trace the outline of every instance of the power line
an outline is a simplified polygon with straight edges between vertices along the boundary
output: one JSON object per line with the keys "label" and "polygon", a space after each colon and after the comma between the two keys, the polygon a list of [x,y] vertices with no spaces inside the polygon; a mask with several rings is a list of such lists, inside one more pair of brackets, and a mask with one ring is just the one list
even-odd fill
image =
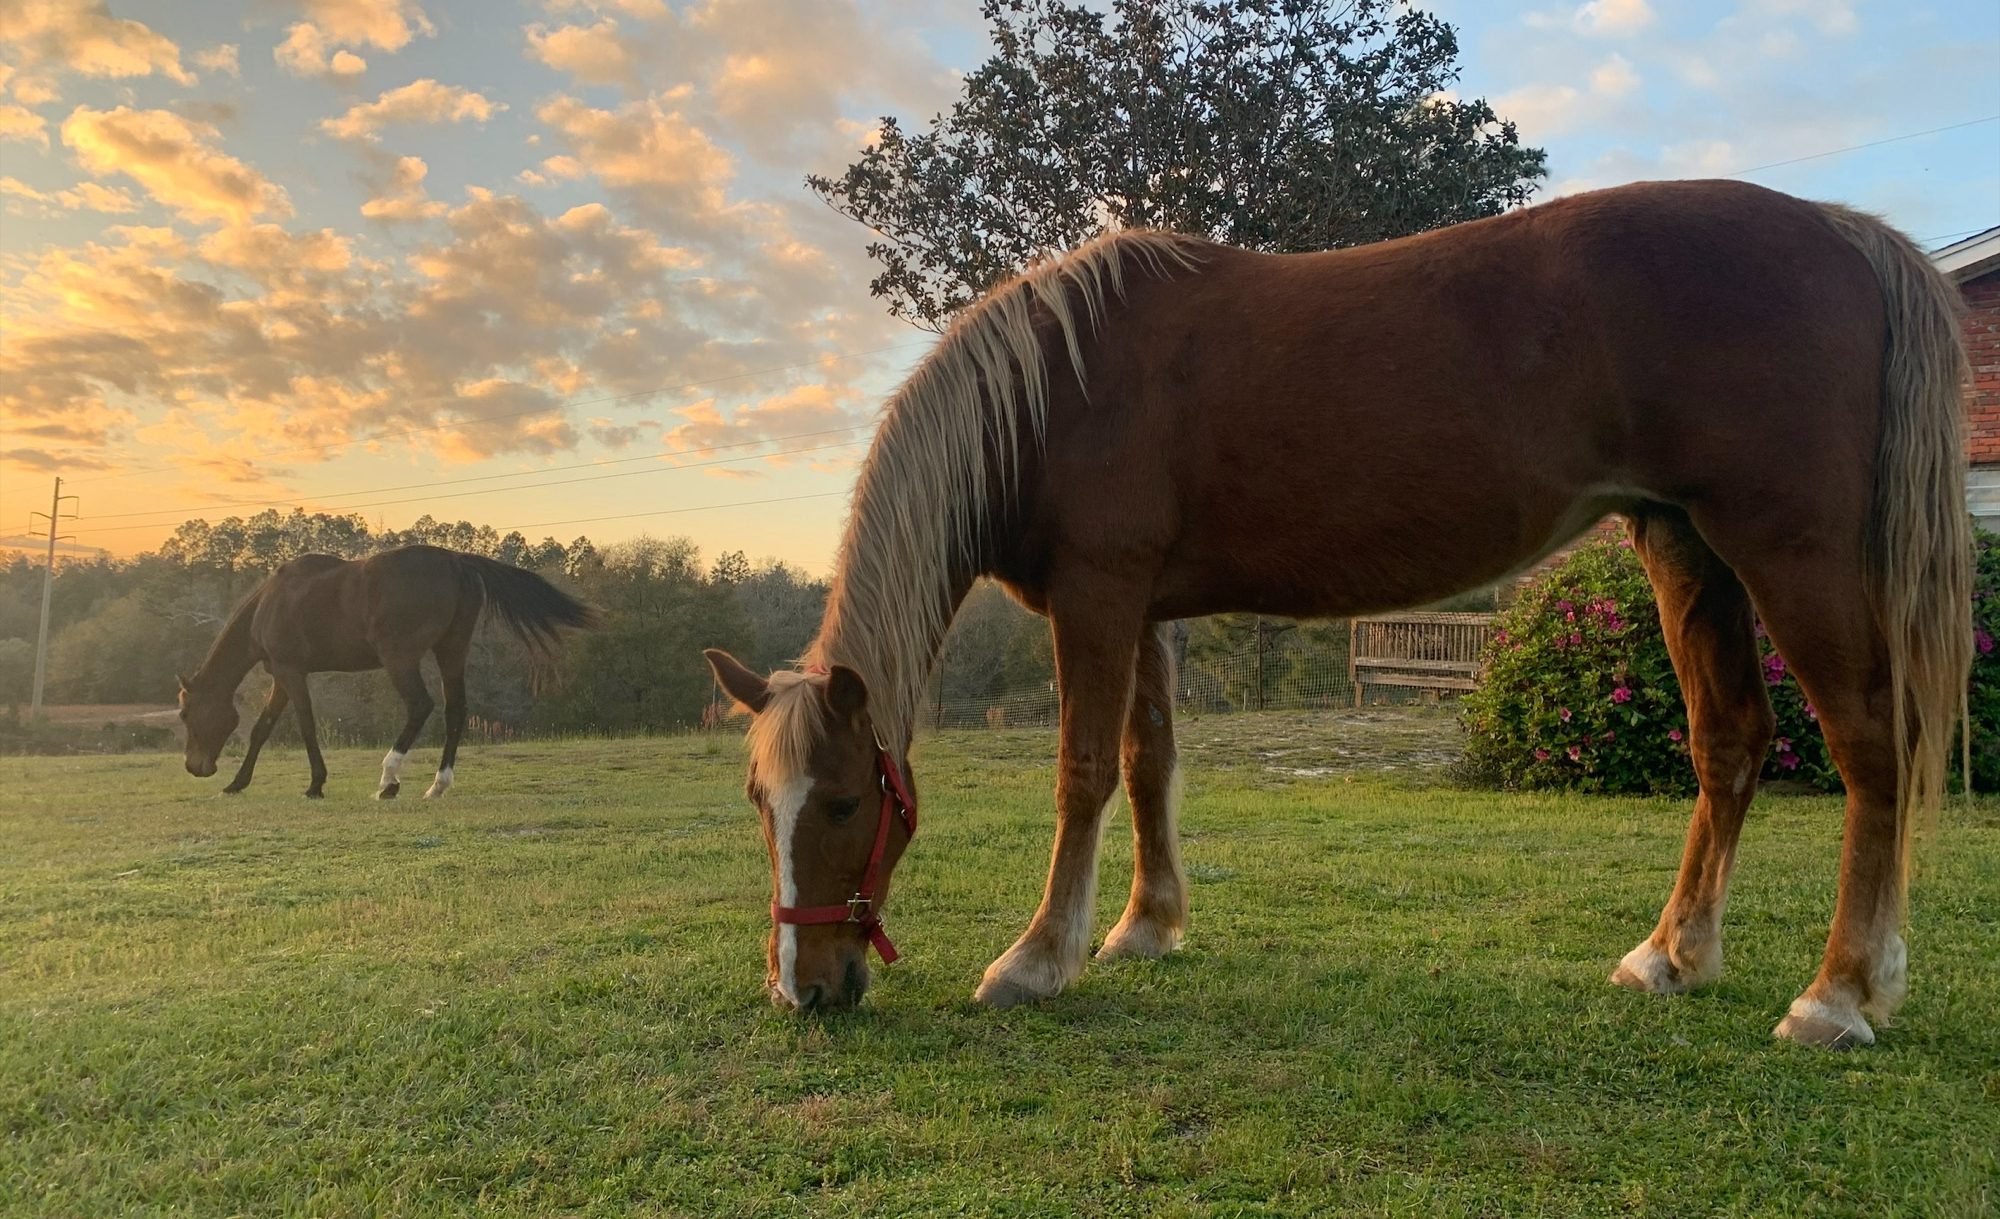
{"label": "power line", "polygon": [[510,525],[505,528],[508,532],[568,525],[584,524],[678,514],[845,496],[851,492],[842,490],[836,491],[695,506],[656,511]]}
{"label": "power line", "polygon": [[[791,371],[933,344],[933,338],[868,350],[831,355],[795,364],[752,370],[723,377],[529,409],[502,414],[455,420],[347,440],[254,454],[245,460],[264,460],[298,453],[325,452],[361,444],[515,419],[555,411],[599,405],[654,395],[684,392],[775,373]],[[183,470],[182,464],[102,475],[74,481],[79,484]]]}
{"label": "power line", "polygon": [[[653,474],[667,473],[744,461],[816,452],[852,446],[863,442],[850,440],[822,445],[762,454],[753,454],[646,470],[625,471],[511,487],[490,488],[432,496],[421,496],[353,504],[342,507],[346,511],[468,497],[488,494],[529,490]],[[141,529],[157,529],[173,522],[167,521],[152,521],[82,531],[82,535],[95,535],[107,532]]]}
{"label": "power line", "polygon": [[[567,464],[540,469],[372,488],[260,500],[220,501],[169,509],[159,509],[94,515],[92,521],[148,516],[171,517],[231,508],[301,505],[357,495],[384,494],[413,489],[458,485],[508,478],[524,478],[578,469],[598,468],[635,462],[708,453],[836,434],[870,426],[866,424],[850,424],[843,427],[765,437],[757,440],[696,448],[668,450],[632,457]],[[541,484],[530,483],[507,489],[530,489]],[[783,455],[773,453],[745,455],[749,457]],[[347,507],[366,507],[371,505],[351,505]],[[675,466],[662,469],[688,468]]]}
{"label": "power line", "polygon": [[1736,170],[1719,176],[1736,177],[1771,169],[1856,151],[1993,122],[2000,121],[2000,113],[1933,128],[1894,136]]}

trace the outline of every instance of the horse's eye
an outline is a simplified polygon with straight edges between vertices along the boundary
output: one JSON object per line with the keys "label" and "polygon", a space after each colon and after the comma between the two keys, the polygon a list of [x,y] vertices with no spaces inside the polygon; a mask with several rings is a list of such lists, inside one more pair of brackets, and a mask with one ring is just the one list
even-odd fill
{"label": "horse's eye", "polygon": [[845,822],[852,818],[858,810],[860,802],[858,798],[846,798],[832,801],[827,806],[828,815],[836,822]]}

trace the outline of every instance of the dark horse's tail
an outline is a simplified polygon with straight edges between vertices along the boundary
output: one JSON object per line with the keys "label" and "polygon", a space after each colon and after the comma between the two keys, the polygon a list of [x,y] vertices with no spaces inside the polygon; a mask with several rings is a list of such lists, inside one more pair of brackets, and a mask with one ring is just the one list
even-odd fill
{"label": "dark horse's tail", "polygon": [[593,629],[600,618],[595,608],[571,597],[537,574],[490,558],[460,552],[455,555],[461,582],[475,585],[483,592],[486,603],[532,652],[545,656],[553,652],[563,629]]}

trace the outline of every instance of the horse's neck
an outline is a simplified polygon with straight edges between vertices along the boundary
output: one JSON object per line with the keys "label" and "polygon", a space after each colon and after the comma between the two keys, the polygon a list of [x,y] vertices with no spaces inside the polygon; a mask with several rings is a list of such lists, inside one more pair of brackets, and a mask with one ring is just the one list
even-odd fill
{"label": "horse's neck", "polygon": [[257,661],[252,638],[252,624],[261,595],[261,589],[236,608],[208,653],[191,678],[191,684],[202,685],[212,684],[234,691]]}

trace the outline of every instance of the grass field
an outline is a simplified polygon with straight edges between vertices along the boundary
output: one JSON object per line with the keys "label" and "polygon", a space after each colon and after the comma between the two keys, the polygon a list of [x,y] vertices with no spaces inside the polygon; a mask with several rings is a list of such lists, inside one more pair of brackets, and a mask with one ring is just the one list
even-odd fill
{"label": "grass field", "polygon": [[[1728,919],[1728,974],[1706,994],[1663,1001],[1608,987],[1606,971],[1649,927],[1669,887],[1687,814],[1679,802],[1534,797],[1453,790],[1429,770],[1370,773],[1383,759],[1301,742],[1297,717],[1240,718],[1227,733],[1192,724],[1185,846],[1194,910],[1186,948],[1166,961],[1095,967],[1055,1002],[994,1015],[969,1003],[972,986],[1033,910],[1049,848],[1052,737],[1022,732],[937,737],[919,744],[925,831],[900,873],[888,921],[906,960],[880,969],[863,1012],[824,1020],[781,1015],[761,995],[767,871],[732,737],[476,747],[442,803],[369,801],[379,751],[334,753],[328,800],[305,802],[300,758],[271,754],[249,794],[226,800],[161,755],[0,762],[0,1212],[45,1215],[229,1214],[1126,1215],[1991,1214],[2000,1204],[2000,803],[1951,810],[1922,867],[1912,920],[1912,999],[1877,1047],[1838,1056],[1771,1041],[1768,1030],[1815,968],[1834,888],[1839,805],[1822,797],[1762,799],[1747,830]],[[1108,835],[1099,932],[1116,918],[1130,870],[1122,817]]]}

